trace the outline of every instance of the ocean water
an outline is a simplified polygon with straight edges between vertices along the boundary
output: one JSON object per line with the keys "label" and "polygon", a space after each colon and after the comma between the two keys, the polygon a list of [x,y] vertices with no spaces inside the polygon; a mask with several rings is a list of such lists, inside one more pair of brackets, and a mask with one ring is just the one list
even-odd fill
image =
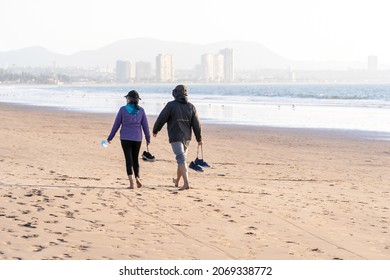
{"label": "ocean water", "polygon": [[[297,128],[311,128],[353,130],[390,133],[390,85],[385,84],[239,84],[188,84],[190,101],[195,105],[203,122]],[[101,113],[116,113],[121,105],[125,104],[124,94],[135,88],[140,94],[141,99],[140,104],[146,111],[148,115],[157,115],[168,101],[172,100],[171,94],[174,84],[131,84],[129,85],[82,85],[78,86],[70,85],[36,85],[12,86],[4,85],[0,86],[0,102],[5,102],[41,106],[52,106],[65,110]]]}

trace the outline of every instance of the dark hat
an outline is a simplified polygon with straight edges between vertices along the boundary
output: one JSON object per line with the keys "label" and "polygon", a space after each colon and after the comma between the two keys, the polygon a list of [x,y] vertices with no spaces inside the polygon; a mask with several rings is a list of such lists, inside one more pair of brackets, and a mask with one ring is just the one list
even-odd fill
{"label": "dark hat", "polygon": [[136,90],[132,90],[125,96],[124,97],[128,98],[132,98],[142,100],[139,96],[138,92]]}
{"label": "dark hat", "polygon": [[173,91],[174,92],[172,92],[175,97],[181,94],[185,95],[186,96],[188,95],[187,91],[187,87],[184,85],[177,85]]}

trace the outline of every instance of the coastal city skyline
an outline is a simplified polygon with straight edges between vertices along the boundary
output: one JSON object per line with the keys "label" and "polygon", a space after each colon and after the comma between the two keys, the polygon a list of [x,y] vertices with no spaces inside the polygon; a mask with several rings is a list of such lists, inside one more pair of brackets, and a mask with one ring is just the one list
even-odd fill
{"label": "coastal city skyline", "polygon": [[170,53],[159,53],[155,55],[154,64],[150,60],[126,59],[117,59],[106,65],[97,65],[89,67],[71,66],[59,66],[55,60],[50,61],[50,65],[43,66],[13,65],[0,69],[0,84],[69,84],[80,83],[85,84],[89,83],[96,84],[163,83],[183,82],[188,83],[333,83],[354,82],[361,83],[390,82],[390,70],[379,70],[379,60],[377,56],[369,55],[364,65],[357,69],[329,70],[318,70],[296,69],[289,66],[285,67],[249,69],[237,69],[236,65],[235,50],[231,48],[225,48],[215,52],[207,52],[200,55],[197,62],[188,69],[177,67],[176,56]]}
{"label": "coastal city skyline", "polygon": [[[164,53],[159,53],[156,57],[155,67],[153,69],[152,62],[141,61],[117,60],[115,69],[114,69],[116,80],[116,82],[122,83],[137,82],[150,82],[154,81],[159,82],[174,82],[178,79],[176,74],[177,68],[175,64],[175,55]],[[234,50],[227,48],[221,50],[217,53],[208,53],[202,54],[200,63],[195,65],[192,71],[187,71],[187,80],[209,83],[212,82],[234,82],[235,71],[234,58]],[[178,78],[183,80],[183,77]]]}

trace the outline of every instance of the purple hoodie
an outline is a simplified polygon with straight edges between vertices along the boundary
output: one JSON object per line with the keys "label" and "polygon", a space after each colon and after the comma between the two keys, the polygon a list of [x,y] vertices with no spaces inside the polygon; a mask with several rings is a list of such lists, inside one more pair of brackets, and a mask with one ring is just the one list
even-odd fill
{"label": "purple hoodie", "polygon": [[114,137],[119,128],[121,127],[120,134],[120,139],[123,140],[142,141],[142,129],[144,133],[147,143],[150,143],[150,134],[149,130],[148,121],[144,110],[141,106],[137,114],[131,114],[127,111],[126,106],[122,106],[119,110],[114,123],[110,134],[106,140],[111,141]]}

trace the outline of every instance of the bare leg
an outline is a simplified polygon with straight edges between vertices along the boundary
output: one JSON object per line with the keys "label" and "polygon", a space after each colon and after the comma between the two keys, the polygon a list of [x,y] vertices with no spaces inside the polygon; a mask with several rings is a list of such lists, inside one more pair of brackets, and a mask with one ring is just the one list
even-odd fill
{"label": "bare leg", "polygon": [[130,175],[128,176],[129,182],[130,184],[128,188],[130,189],[134,189],[134,183],[132,175]]}
{"label": "bare leg", "polygon": [[185,164],[179,164],[178,166],[178,170],[179,170],[182,177],[183,177],[184,183],[182,187],[178,190],[184,190],[189,189],[188,174],[188,170],[186,162]]}
{"label": "bare leg", "polygon": [[175,185],[175,187],[178,187],[181,177],[181,173],[179,167],[177,169],[177,175],[176,179],[174,178],[173,177],[173,182]]}
{"label": "bare leg", "polygon": [[134,178],[136,179],[137,188],[141,188],[142,187],[142,183],[140,182],[140,178],[138,177]]}

